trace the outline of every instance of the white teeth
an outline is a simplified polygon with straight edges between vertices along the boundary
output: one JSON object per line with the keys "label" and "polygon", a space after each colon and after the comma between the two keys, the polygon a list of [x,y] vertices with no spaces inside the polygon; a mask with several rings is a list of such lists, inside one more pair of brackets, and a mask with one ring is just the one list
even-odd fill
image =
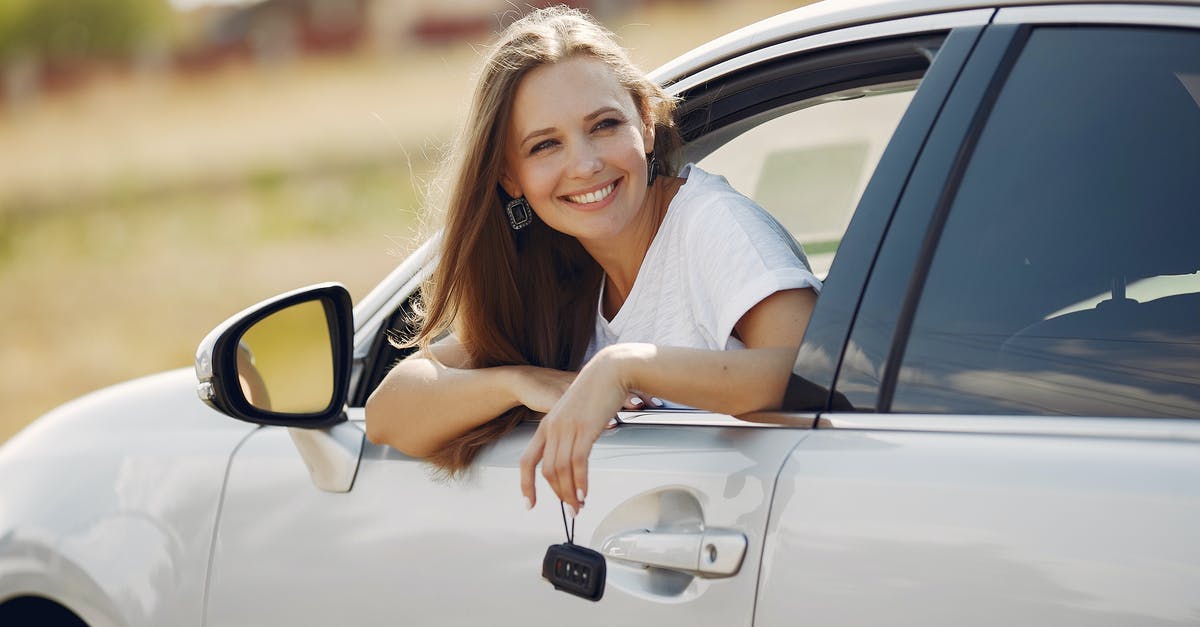
{"label": "white teeth", "polygon": [[615,182],[599,190],[579,195],[568,195],[567,198],[572,202],[580,204],[585,204],[597,202],[607,197],[615,189]]}

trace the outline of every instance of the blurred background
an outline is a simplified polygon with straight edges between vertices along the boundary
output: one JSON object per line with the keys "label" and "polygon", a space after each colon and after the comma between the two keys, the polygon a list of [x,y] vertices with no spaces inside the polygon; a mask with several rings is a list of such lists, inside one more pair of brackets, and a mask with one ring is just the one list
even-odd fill
{"label": "blurred background", "polygon": [[[468,98],[483,46],[528,3],[495,0],[0,0],[0,443],[45,411],[95,388],[191,363],[196,345],[211,328],[240,309],[285,290],[330,279],[346,284],[356,301],[398,264],[424,233],[421,200]],[[804,3],[775,0],[582,0],[571,3],[591,11],[619,35],[640,67],[649,70],[721,34]]]}

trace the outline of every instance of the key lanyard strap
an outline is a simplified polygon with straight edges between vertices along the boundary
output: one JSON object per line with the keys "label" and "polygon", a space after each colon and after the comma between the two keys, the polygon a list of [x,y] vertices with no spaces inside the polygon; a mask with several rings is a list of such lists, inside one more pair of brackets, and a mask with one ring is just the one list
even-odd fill
{"label": "key lanyard strap", "polygon": [[574,538],[574,518],[572,518],[569,531],[567,525],[567,517],[565,511],[565,503],[560,500],[560,509],[562,513],[563,524],[567,539],[567,544],[574,544],[573,540]]}

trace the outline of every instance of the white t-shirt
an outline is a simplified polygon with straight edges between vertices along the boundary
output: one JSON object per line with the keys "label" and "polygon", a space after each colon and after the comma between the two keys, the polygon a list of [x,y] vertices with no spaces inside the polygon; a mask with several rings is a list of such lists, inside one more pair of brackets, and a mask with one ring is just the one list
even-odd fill
{"label": "white t-shirt", "polygon": [[819,292],[821,283],[810,271],[804,253],[791,235],[764,209],[732,188],[724,177],[712,175],[689,163],[679,174],[687,179],[668,206],[665,217],[646,254],[628,298],[611,321],[598,310],[595,333],[587,351],[587,359],[603,348],[614,343],[643,342],[657,345],[717,350],[745,348],[732,334],[735,324],[756,304],[776,291],[809,287]]}

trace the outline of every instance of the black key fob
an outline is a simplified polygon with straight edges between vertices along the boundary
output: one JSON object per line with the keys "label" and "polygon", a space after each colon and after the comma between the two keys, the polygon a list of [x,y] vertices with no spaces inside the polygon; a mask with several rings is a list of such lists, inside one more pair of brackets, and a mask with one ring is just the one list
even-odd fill
{"label": "black key fob", "polygon": [[606,571],[606,562],[601,554],[588,548],[570,543],[549,546],[543,562],[542,575],[557,589],[593,601],[599,601],[604,594]]}

